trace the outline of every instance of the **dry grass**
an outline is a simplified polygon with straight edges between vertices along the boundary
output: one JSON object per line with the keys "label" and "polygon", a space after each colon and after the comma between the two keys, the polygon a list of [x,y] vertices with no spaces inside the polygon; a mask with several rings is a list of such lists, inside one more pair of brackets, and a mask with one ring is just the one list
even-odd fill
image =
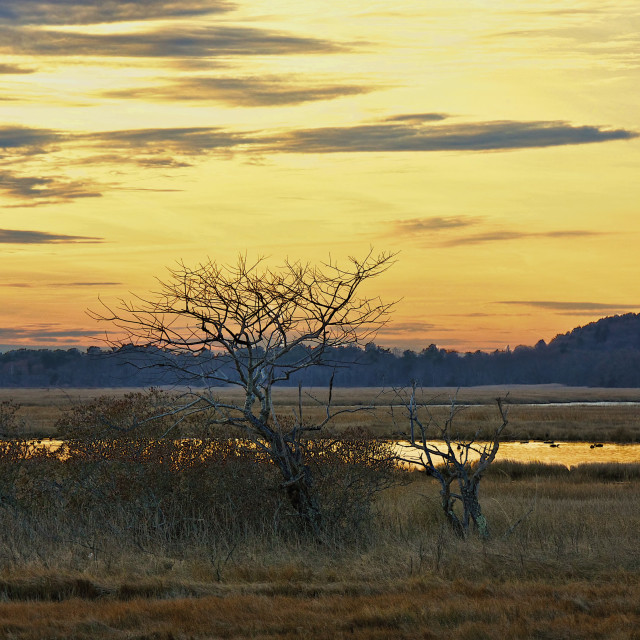
{"label": "dry grass", "polygon": [[[640,389],[597,389],[556,385],[512,385],[463,388],[458,391],[457,399],[460,404],[483,405],[471,407],[460,414],[457,425],[461,435],[474,433],[480,428],[488,432],[495,424],[497,413],[494,404],[496,397],[508,394],[511,403],[509,437],[517,440],[526,439],[577,441],[640,442],[640,422],[638,407],[634,405],[601,406],[594,404],[588,406],[562,405],[548,407],[544,403],[590,402],[640,402]],[[63,411],[73,406],[105,395],[120,397],[136,389],[0,389],[0,401],[12,399],[22,406],[19,415],[25,419],[25,434],[37,437],[50,437],[56,435],[55,423]],[[333,397],[334,409],[373,406],[374,410],[343,414],[336,418],[330,431],[337,434],[348,428],[364,428],[377,437],[392,438],[405,428],[396,409],[398,424],[394,425],[388,404],[397,401],[392,391],[378,388],[336,388]],[[457,391],[453,388],[425,388],[422,393],[422,401],[435,405],[432,410],[436,419],[443,420],[448,412],[448,404]],[[326,389],[311,389],[303,394],[303,409],[308,420],[321,419],[324,415],[323,403],[328,395]],[[298,406],[298,389],[276,389],[275,404],[285,415]],[[234,389],[220,389],[219,394],[227,399],[241,400],[240,392]]]}
{"label": "dry grass", "polygon": [[617,640],[638,638],[640,590],[637,584],[595,585],[585,582],[554,586],[540,583],[506,583],[415,579],[394,585],[385,593],[347,593],[303,595],[235,595],[164,601],[135,600],[127,602],[69,600],[62,603],[0,604],[0,631],[4,637],[23,640],[104,638],[109,639],[244,638],[264,639],[405,638],[451,638],[472,639],[491,638],[600,639]]}
{"label": "dry grass", "polygon": [[291,532],[277,531],[265,520],[262,529],[200,530],[198,537],[181,542],[167,539],[159,522],[140,530],[141,523],[111,521],[111,531],[85,518],[83,531],[74,531],[59,511],[41,508],[35,521],[24,513],[2,509],[0,593],[7,601],[0,605],[0,637],[30,640],[57,638],[313,638],[622,638],[637,638],[640,619],[640,557],[637,552],[637,532],[640,526],[640,465],[587,465],[571,470],[536,464],[522,465],[504,462],[483,481],[481,499],[493,533],[491,541],[454,539],[442,519],[435,483],[420,474],[409,474],[404,482],[379,495],[375,520],[354,539],[337,538],[319,545]]}
{"label": "dry grass", "polygon": [[[319,545],[287,524],[286,506],[277,501],[276,482],[250,459],[213,458],[209,465],[196,465],[175,474],[166,444],[153,447],[125,448],[117,464],[98,447],[76,464],[55,462],[44,453],[27,461],[4,460],[0,481],[0,637],[17,640],[74,639],[161,640],[221,638],[454,638],[640,639],[640,556],[637,551],[640,526],[640,464],[588,464],[569,469],[558,464],[496,462],[481,484],[481,502],[493,536],[488,542],[455,539],[443,520],[436,483],[421,474],[403,472],[397,484],[376,496],[370,518],[341,524]],[[633,434],[633,420],[616,407],[597,413],[600,408],[514,406],[511,415],[512,429],[557,429],[566,433],[591,417],[600,441],[626,418]],[[8,395],[44,414],[67,403],[65,396],[29,393]],[[461,424],[476,427],[492,423],[492,406],[463,411]],[[374,399],[373,390],[339,390],[339,403],[364,403]],[[342,483],[344,471],[324,477],[327,490]],[[296,392],[287,390],[278,401],[293,404]],[[100,394],[91,389],[74,397],[88,400]]]}

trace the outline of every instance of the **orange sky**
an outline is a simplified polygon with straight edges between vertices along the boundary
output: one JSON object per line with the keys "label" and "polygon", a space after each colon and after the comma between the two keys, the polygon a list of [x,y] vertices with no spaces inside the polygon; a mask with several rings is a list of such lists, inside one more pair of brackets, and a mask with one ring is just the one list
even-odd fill
{"label": "orange sky", "polygon": [[534,343],[603,316],[640,310],[637,292],[640,221],[640,126],[638,122],[640,6],[635,1],[459,0],[376,2],[252,0],[132,0],[117,2],[57,0],[3,0],[0,15],[0,347],[86,345],[102,330],[85,313],[97,303],[148,291],[177,259],[193,264],[209,257],[226,263],[242,253],[313,260],[366,254],[370,248],[400,252],[397,264],[368,290],[389,299],[401,298],[391,324],[376,341],[387,346],[420,349],[431,343],[460,350],[491,349]]}

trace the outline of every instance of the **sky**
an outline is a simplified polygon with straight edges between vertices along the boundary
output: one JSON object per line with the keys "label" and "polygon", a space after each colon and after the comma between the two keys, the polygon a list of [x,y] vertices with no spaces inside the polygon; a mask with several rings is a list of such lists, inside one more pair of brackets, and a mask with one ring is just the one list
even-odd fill
{"label": "sky", "polygon": [[232,264],[239,254],[265,257],[276,266],[286,258],[315,262],[366,255],[370,250],[398,252],[396,265],[366,286],[364,293],[398,301],[392,319],[375,341],[387,347],[421,349],[431,344],[460,351],[491,350],[533,344],[605,316],[639,311],[640,181],[640,4],[635,0],[396,0],[392,2],[327,0],[1,0],[0,5],[0,348],[89,346],[109,327],[96,324],[86,311],[154,290],[178,259],[192,266],[209,259]]}

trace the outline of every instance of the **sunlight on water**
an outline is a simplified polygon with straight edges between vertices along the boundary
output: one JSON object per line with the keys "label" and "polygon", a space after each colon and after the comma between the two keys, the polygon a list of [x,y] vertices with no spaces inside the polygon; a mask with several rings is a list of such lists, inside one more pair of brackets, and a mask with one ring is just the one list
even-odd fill
{"label": "sunlight on water", "polygon": [[[608,463],[612,462],[629,463],[640,463],[640,444],[620,444],[602,443],[597,446],[593,443],[587,442],[561,442],[552,444],[538,441],[501,443],[496,459],[501,460],[509,459],[519,462],[536,462],[563,464],[568,467],[585,463]],[[394,448],[398,456],[408,460],[419,460],[419,453],[412,451],[406,441],[397,441]],[[62,440],[46,439],[32,442],[41,446],[45,446],[54,451],[60,447]],[[443,448],[443,442],[430,441],[429,445]]]}
{"label": "sunlight on water", "polygon": [[[519,462],[538,462],[562,464],[568,467],[585,463],[608,463],[612,462],[629,463],[635,463],[640,462],[640,444],[611,444],[605,443],[600,446],[593,446],[595,443],[583,442],[561,442],[553,446],[549,443],[531,441],[526,443],[522,442],[513,442],[501,443],[496,459],[501,460],[509,459]],[[418,459],[419,455],[408,447],[406,442],[397,442],[396,447],[397,454],[408,460]],[[442,448],[442,442],[429,442],[430,445]]]}

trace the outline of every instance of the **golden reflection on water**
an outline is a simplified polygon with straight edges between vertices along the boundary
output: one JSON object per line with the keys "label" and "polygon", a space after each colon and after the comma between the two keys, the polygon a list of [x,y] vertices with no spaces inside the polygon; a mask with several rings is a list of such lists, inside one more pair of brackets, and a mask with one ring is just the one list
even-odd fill
{"label": "golden reflection on water", "polygon": [[[561,442],[553,443],[537,441],[527,442],[504,442],[500,444],[496,460],[511,460],[519,462],[538,462],[562,464],[568,467],[580,464],[589,463],[608,463],[612,462],[629,463],[640,463],[640,444],[623,444],[601,443],[597,446],[590,442]],[[396,454],[407,460],[419,460],[419,452],[412,451],[406,441],[398,441],[394,447]],[[55,451],[61,446],[62,440],[46,439],[32,442]],[[444,442],[430,441],[429,445],[442,448]],[[477,446],[481,446],[485,443],[479,442]],[[470,455],[471,460],[477,456]]]}
{"label": "golden reflection on water", "polygon": [[[538,462],[562,464],[568,467],[585,463],[608,463],[612,462],[629,463],[640,463],[640,444],[617,444],[603,443],[601,447],[589,442],[560,442],[552,444],[536,441],[525,442],[506,442],[500,444],[496,460],[513,460],[519,462]],[[419,454],[406,447],[407,443],[397,442],[396,449],[399,455],[408,460],[419,459]],[[442,448],[443,442],[429,442],[430,445]]]}

